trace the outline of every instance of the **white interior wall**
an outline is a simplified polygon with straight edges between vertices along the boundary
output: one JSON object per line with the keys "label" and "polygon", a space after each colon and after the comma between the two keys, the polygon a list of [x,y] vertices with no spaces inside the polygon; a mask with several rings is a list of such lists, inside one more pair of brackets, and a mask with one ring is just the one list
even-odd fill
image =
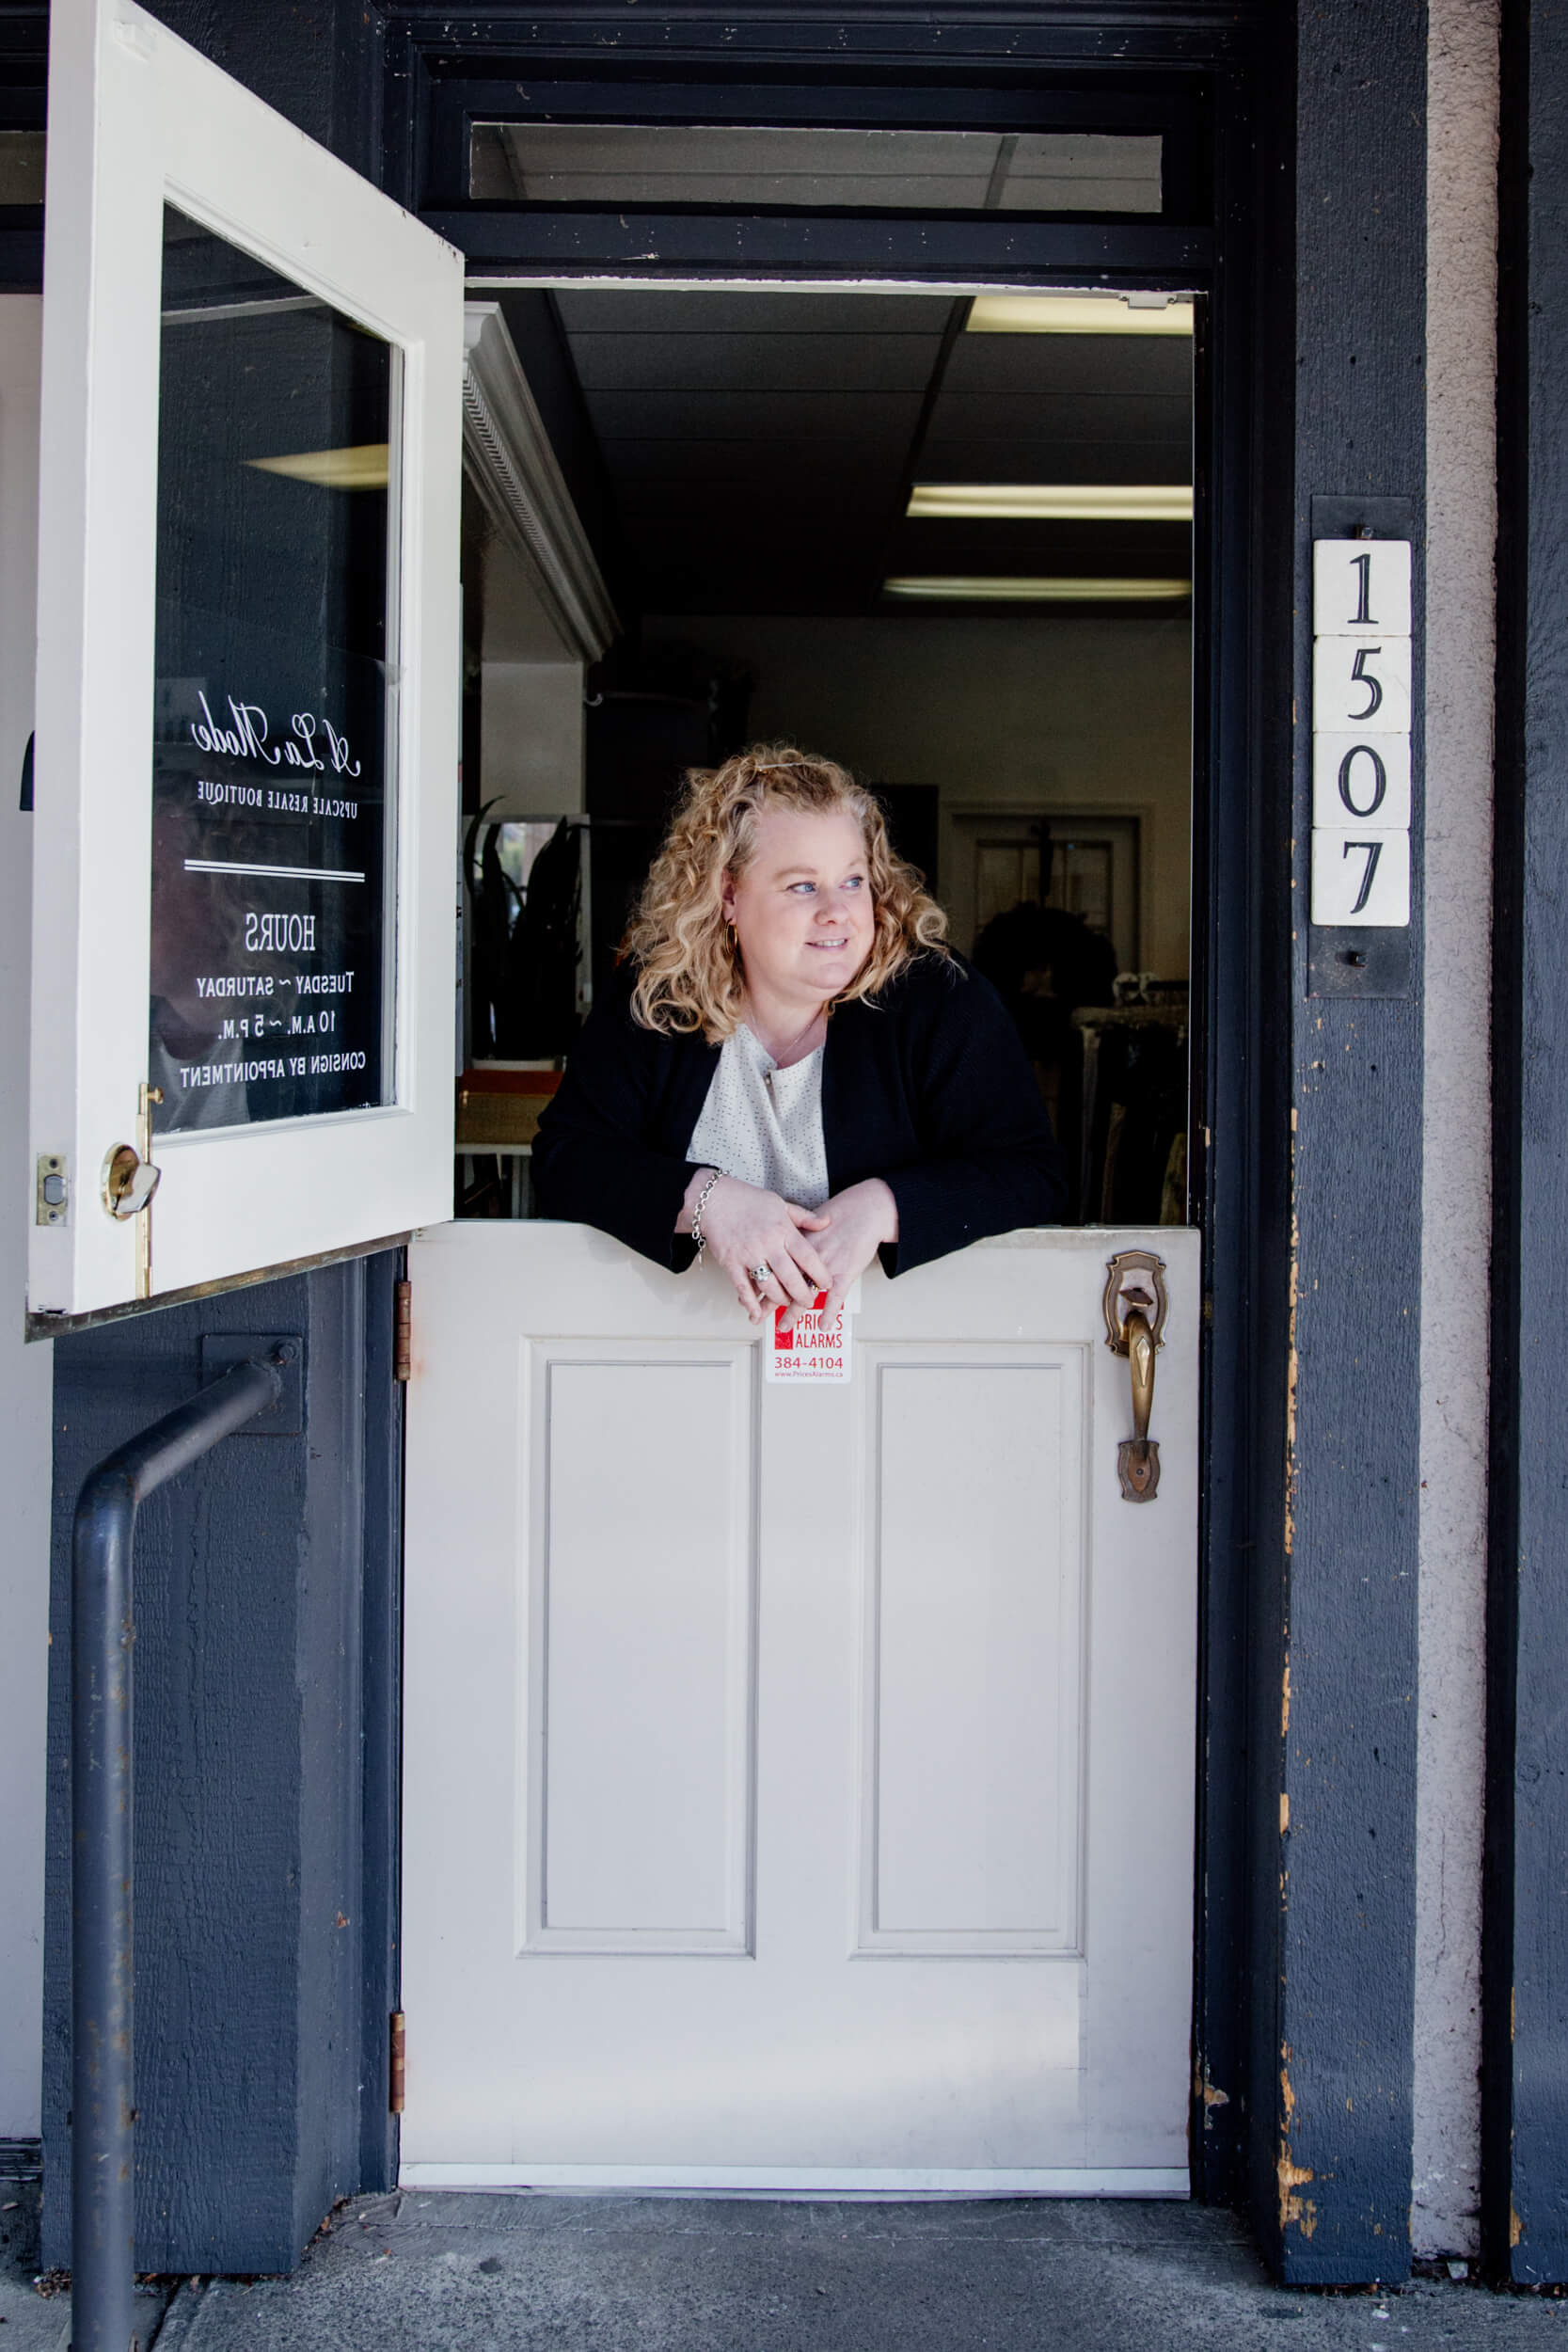
{"label": "white interior wall", "polygon": [[[749,724],[754,739],[787,739],[843,762],[869,782],[939,786],[944,821],[963,808],[1086,808],[1143,816],[1144,950],[1151,968],[1171,978],[1187,975],[1189,951],[1191,779],[1191,630],[1186,617],[994,616],[748,617],[649,619],[648,636],[682,639],[748,661],[757,675]],[[953,873],[954,827],[943,821],[941,855],[946,874]]]}
{"label": "white interior wall", "polygon": [[569,656],[514,549],[499,534],[490,536],[484,548],[481,722],[481,798],[499,803],[491,813],[498,817],[555,816],[580,813],[584,805],[583,662]]}
{"label": "white interior wall", "polygon": [[31,818],[19,811],[19,780],[33,711],[40,302],[36,296],[0,296],[0,1097],[14,1113],[0,1124],[8,1213],[0,1224],[0,1486],[7,1497],[7,1540],[0,1548],[0,2137],[34,2137],[40,2131],[40,2095],[47,1627],[52,1426],[52,1346],[23,1342],[31,1184],[25,1119],[13,1111],[26,1103],[31,923]]}
{"label": "white interior wall", "polygon": [[1495,431],[1498,0],[1430,0],[1429,35],[1425,946],[1425,1031],[1417,1879],[1413,2231],[1417,2253],[1470,2255],[1478,2251],[1480,2141],[1480,1961],[1484,1743],[1484,1638],[1489,1243],[1491,862],[1496,510]]}
{"label": "white interior wall", "polygon": [[583,673],[581,663],[494,662],[484,660],[481,718],[481,798],[499,803],[490,814],[497,817],[551,817],[583,810]]}

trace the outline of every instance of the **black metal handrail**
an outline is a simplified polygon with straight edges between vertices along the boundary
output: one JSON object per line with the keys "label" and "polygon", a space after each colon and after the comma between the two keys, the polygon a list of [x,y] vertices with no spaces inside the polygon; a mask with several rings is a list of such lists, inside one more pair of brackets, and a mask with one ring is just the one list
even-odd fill
{"label": "black metal handrail", "polygon": [[71,2139],[72,2344],[75,2352],[131,2352],[135,2291],[135,2121],[133,2072],[133,1756],[132,1752],[133,1543],[140,1502],[281,1398],[283,1350],[275,1345],[265,1358],[241,1363],[97,1465],[82,1485],[74,1518],[71,1622],[72,2120]]}

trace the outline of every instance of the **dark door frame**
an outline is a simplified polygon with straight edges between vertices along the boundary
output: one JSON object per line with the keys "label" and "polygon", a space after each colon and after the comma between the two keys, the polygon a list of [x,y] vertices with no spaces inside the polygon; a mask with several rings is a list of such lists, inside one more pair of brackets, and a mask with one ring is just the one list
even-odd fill
{"label": "dark door frame", "polygon": [[[1195,2184],[1200,2196],[1246,2204],[1272,2261],[1293,2284],[1399,2279],[1410,2265],[1421,1004],[1308,997],[1303,906],[1309,795],[1302,702],[1308,675],[1307,556],[1314,496],[1409,497],[1423,542],[1426,11],[1422,1],[1318,0],[1301,14],[1265,0],[501,0],[460,21],[407,0],[300,0],[281,16],[241,0],[151,0],[157,15],[356,168],[465,241],[484,224],[426,193],[438,83],[488,78],[513,100],[556,62],[647,88],[768,82],[942,94],[1163,90],[1196,124],[1188,216],[1132,232],[1169,243],[1117,246],[1126,223],[1007,224],[983,252],[950,216],[923,251],[886,215],[875,276],[1084,276],[1192,284],[1202,268],[1218,298],[1198,352],[1204,401],[1226,422],[1202,495],[1198,627],[1217,629],[1196,747],[1217,796],[1199,818],[1196,898],[1211,908],[1212,953],[1196,1019],[1208,1134],[1198,1167],[1210,1239],[1199,1790]],[[394,2177],[383,2008],[395,1979],[396,1908],[367,1905],[365,1963],[351,1970],[336,1915],[355,1909],[318,1871],[294,1930],[261,1951],[266,2002],[234,2001],[221,1942],[189,1935],[189,1869],[143,1901],[137,1960],[188,1982],[222,2027],[223,2063],[186,2070],[143,2137],[166,2174],[152,2267],[214,2270],[287,2267],[329,2182],[376,2187]],[[248,1724],[274,1809],[363,1823],[346,1877],[396,1853],[394,1563],[350,1529],[320,1530],[309,1551],[311,1591],[373,1624],[388,1671],[365,1672],[360,1740],[292,1742],[290,1704],[254,1687],[245,1612],[224,1612],[225,1559],[198,1512],[188,1543],[201,1625],[202,1713],[178,1682],[137,1721],[150,1756],[206,1722],[230,1745]],[[1556,465],[1560,144],[1532,129],[1528,268],[1551,315],[1514,339],[1530,364],[1529,549],[1517,606],[1533,647],[1560,640]],[[1488,2195],[1495,2242],[1507,2241],[1512,2149],[1534,2151],[1518,2214],[1557,2197],[1559,2013],[1544,1994],[1512,2057],[1542,2115],[1518,2140],[1497,2125]],[[56,1441],[88,1427],[90,1411],[136,1410],[169,1310],[131,1326],[122,1346],[61,1342],[56,1354]],[[324,1289],[305,1458],[326,1458],[351,1411],[394,1426],[376,1363],[338,1346],[335,1299]],[[1537,972],[1553,958],[1555,753],[1544,736],[1521,788],[1543,805],[1519,851]],[[301,1518],[293,1453],[248,1454],[246,1523],[288,1551]],[[1494,1884],[1548,1883],[1560,1812],[1494,1819]],[[1494,1773],[1556,1721],[1523,1673],[1499,1684]],[[1504,0],[1544,112],[1562,68],[1556,17]],[[833,266],[790,222],[756,215],[748,248],[759,276]],[[703,274],[702,224],[687,215],[610,263]],[[0,59],[35,105],[40,0],[7,0]],[[352,2048],[369,2116],[354,2157],[314,2054]],[[259,2237],[218,2145],[250,2150],[278,2190]],[[38,213],[0,219],[0,276],[37,285]],[[1555,1134],[1556,1079],[1538,1024],[1522,1047],[1504,1025],[1502,1056],[1534,1052],[1540,1135]],[[395,1511],[395,1446],[365,1446],[367,1512],[388,1528]],[[1541,1902],[1511,1921],[1513,1964],[1556,1946],[1557,1915]],[[1561,1285],[1548,1222],[1534,1251],[1538,1323]],[[541,275],[585,265],[594,244],[578,213]],[[1507,2066],[1510,1987],[1493,1952],[1491,2044]],[[57,2073],[64,1935],[50,1935],[51,2068]],[[1546,1145],[1504,1179],[1557,1200]],[[53,1870],[63,1867],[63,1750],[53,1740]],[[1552,1482],[1530,1456],[1517,1482],[1549,1518]],[[1531,2229],[1530,2265],[1562,2262],[1550,2220]],[[370,1260],[364,1279],[389,1304],[392,1266]],[[1522,1445],[1524,1415],[1505,1400],[1503,1444]],[[1543,1653],[1561,1577],[1540,1589]],[[272,1890],[289,1917],[297,1871]],[[202,1822],[205,1783],[183,1784]],[[1419,893],[1409,946],[1420,968]]]}
{"label": "dark door frame", "polygon": [[[1242,9],[1191,11],[1206,23],[1148,30],[1108,73],[1106,26],[1059,28],[1013,11],[1005,44],[993,25],[904,14],[740,18],[716,64],[711,26],[655,12],[645,23],[576,10],[483,19],[454,52],[445,27],[412,12],[390,28],[387,162],[388,188],[467,255],[470,278],[487,288],[575,278],[667,279],[1128,286],[1196,292],[1194,653],[1194,1094],[1190,1179],[1206,1239],[1194,2048],[1191,2148],[1194,2191],[1207,2201],[1241,2202],[1245,2195],[1251,1967],[1248,1931],[1248,1590],[1251,1564],[1283,1460],[1285,1335],[1262,1260],[1284,1232],[1283,1160],[1267,1136],[1287,1125],[1279,1040],[1288,1033],[1288,810],[1272,814],[1256,792],[1266,660],[1291,637],[1283,596],[1270,609],[1262,583],[1288,575],[1288,503],[1260,381],[1268,334],[1270,189],[1262,46]],[[625,214],[591,206],[483,205],[467,200],[462,175],[473,119],[526,118],[531,110],[551,119],[785,120],[933,127],[1161,127],[1169,161],[1160,220],[1033,220],[1015,215]],[[519,99],[519,41],[527,40],[527,101]]]}

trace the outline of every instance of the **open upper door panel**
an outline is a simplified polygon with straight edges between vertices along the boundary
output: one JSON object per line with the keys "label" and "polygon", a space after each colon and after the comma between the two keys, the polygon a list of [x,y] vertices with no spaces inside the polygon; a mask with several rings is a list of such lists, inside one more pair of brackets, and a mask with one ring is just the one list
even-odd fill
{"label": "open upper door panel", "polygon": [[41,452],[31,1141],[39,1172],[28,1295],[35,1316],[89,1313],[374,1242],[451,1214],[453,964],[451,853],[456,803],[463,280],[457,253],[127,0],[61,0],[53,11]]}

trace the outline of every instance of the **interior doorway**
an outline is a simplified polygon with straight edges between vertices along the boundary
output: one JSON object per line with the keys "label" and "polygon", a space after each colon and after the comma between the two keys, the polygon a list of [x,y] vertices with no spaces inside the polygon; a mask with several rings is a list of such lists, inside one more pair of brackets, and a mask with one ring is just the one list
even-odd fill
{"label": "interior doorway", "polygon": [[[466,536],[465,951],[456,1221],[410,1253],[422,1337],[409,1398],[404,1987],[412,2029],[403,2175],[411,2183],[1182,2193],[1186,2180],[1196,1603],[1198,1258],[1185,1184],[1192,782],[1192,307],[1178,299],[594,287],[511,293],[469,316],[489,414],[511,413],[531,497],[522,528],[494,470],[475,463]],[[847,1391],[771,1388],[719,1282],[665,1276],[582,1229],[531,1219],[529,1144],[617,946],[682,775],[755,739],[792,741],[847,764],[882,795],[894,834],[1014,1014],[1069,1158],[1077,1233],[1008,1236],[895,1283],[865,1275]],[[1134,1509],[1117,1464],[1130,1412],[1127,1364],[1108,1350],[1107,1261],[1129,1248],[1161,1265],[1170,1299],[1158,1385],[1165,1471],[1153,1510]]]}
{"label": "interior doorway", "polygon": [[757,739],[788,739],[845,762],[883,796],[896,844],[948,910],[952,941],[993,979],[1023,1034],[1070,1164],[1072,1222],[1186,1222],[1192,818],[1193,309],[1180,298],[594,287],[502,294],[490,330],[515,352],[543,450],[575,529],[555,561],[594,581],[592,630],[566,625],[537,540],[523,547],[471,487],[466,535],[465,965],[457,1215],[528,1215],[531,1135],[578,1023],[604,981],[682,774]]}

